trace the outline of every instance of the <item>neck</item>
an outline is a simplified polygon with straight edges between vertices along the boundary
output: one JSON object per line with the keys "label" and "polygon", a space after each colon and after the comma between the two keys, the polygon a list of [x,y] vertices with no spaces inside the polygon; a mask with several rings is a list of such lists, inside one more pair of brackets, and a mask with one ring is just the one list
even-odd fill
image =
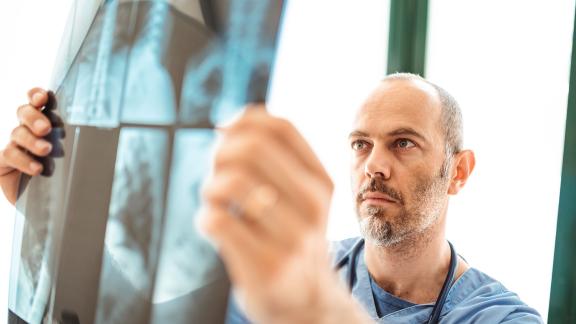
{"label": "neck", "polygon": [[[388,292],[402,299],[418,304],[434,302],[439,294],[449,269],[451,254],[449,245],[445,238],[445,213],[437,221],[422,233],[418,233],[391,247],[381,247],[367,241],[365,249],[365,261],[369,272],[378,285]],[[459,260],[459,265],[455,275],[456,279],[466,270],[467,266]]]}

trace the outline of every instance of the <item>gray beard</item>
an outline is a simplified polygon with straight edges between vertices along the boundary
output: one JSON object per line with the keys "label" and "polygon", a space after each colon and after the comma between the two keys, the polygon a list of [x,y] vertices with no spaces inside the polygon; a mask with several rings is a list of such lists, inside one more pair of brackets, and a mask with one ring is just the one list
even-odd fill
{"label": "gray beard", "polygon": [[380,208],[371,206],[367,208],[369,214],[360,219],[360,233],[365,240],[373,245],[381,247],[391,247],[402,241],[402,238],[393,231],[392,225],[389,220],[388,222],[377,215],[381,213]]}
{"label": "gray beard", "polygon": [[391,215],[389,210],[376,206],[358,206],[356,211],[359,219],[360,231],[363,238],[369,243],[376,246],[385,248],[396,247],[400,245],[412,245],[419,241],[425,241],[428,239],[426,233],[429,228],[437,222],[441,215],[447,202],[446,197],[446,193],[449,181],[442,169],[439,175],[420,184],[415,188],[414,193],[415,200],[410,209],[400,205],[401,210],[395,215]]}

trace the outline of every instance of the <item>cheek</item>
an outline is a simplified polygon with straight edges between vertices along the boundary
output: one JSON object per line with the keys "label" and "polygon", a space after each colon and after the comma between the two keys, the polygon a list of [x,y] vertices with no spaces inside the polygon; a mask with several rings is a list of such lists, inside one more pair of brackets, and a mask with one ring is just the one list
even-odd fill
{"label": "cheek", "polygon": [[409,170],[397,170],[396,175],[395,184],[394,188],[402,194],[405,204],[409,205],[413,203],[414,200],[418,200],[422,186],[426,183],[429,178],[424,170],[416,168]]}
{"label": "cheek", "polygon": [[360,163],[356,161],[353,161],[351,165],[350,172],[350,179],[351,187],[353,192],[357,192],[359,188],[360,188],[365,181],[366,176],[364,171],[364,167],[363,163]]}
{"label": "cheek", "polygon": [[406,185],[406,189],[405,194],[407,197],[408,204],[413,205],[419,205],[426,202],[430,200],[430,191],[439,184],[436,182],[440,180],[435,179],[434,175],[424,174],[419,174],[414,176]]}

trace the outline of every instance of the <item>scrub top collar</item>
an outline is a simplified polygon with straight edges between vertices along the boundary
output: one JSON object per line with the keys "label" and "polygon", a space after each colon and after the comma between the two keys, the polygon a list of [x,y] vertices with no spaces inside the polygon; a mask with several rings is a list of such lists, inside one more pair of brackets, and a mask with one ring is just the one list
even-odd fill
{"label": "scrub top collar", "polygon": [[[395,322],[405,322],[408,318],[410,323],[424,323],[428,321],[431,312],[435,303],[420,304],[414,305],[378,318],[375,303],[375,301],[370,283],[370,275],[367,269],[364,258],[364,247],[359,253],[357,253],[355,262],[356,268],[356,276],[352,290],[352,294],[355,298],[365,309],[373,319],[378,321],[378,323],[383,323],[388,321]],[[469,292],[474,290],[483,282],[474,279],[474,269],[470,268],[457,280],[453,283],[448,293],[447,299],[442,311],[442,316],[449,312],[455,306],[467,296]],[[346,272],[351,270],[346,268]],[[467,289],[459,289],[465,287]]]}

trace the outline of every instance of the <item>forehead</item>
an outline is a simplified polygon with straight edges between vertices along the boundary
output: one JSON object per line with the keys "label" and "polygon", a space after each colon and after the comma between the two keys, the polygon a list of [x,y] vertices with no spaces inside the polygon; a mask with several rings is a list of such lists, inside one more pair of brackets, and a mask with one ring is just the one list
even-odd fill
{"label": "forehead", "polygon": [[422,80],[385,80],[379,84],[357,112],[353,129],[370,134],[393,131],[400,128],[412,128],[432,140],[440,130],[441,104],[436,89]]}

